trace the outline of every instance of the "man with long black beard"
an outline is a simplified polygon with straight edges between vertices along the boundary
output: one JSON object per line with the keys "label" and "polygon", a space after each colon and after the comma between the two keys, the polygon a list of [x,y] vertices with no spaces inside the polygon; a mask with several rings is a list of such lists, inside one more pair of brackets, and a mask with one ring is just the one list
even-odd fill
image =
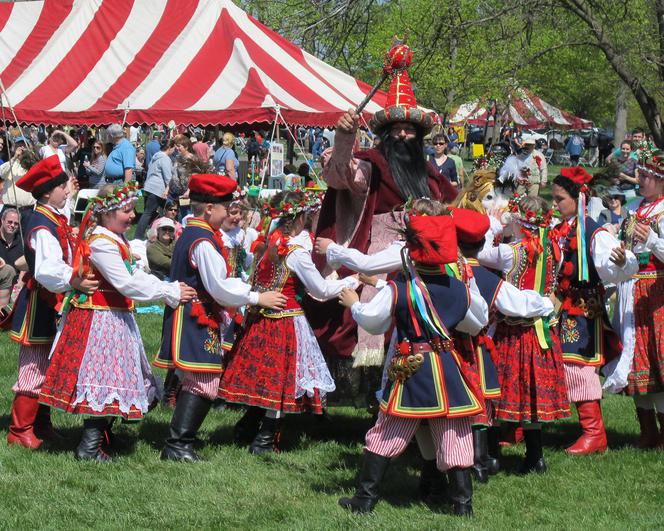
{"label": "man with long black beard", "polygon": [[[323,171],[328,187],[317,226],[317,235],[320,239],[316,251],[324,254],[329,240],[367,254],[373,254],[384,249],[397,238],[395,229],[402,224],[402,207],[409,198],[427,197],[449,203],[457,194],[455,187],[426,160],[423,149],[423,138],[431,129],[434,123],[431,115],[417,108],[407,72],[403,71],[393,78],[384,109],[377,111],[368,125],[380,139],[378,147],[363,151],[354,151],[359,118],[352,109],[343,114],[337,125],[334,148],[323,155]],[[380,371],[352,371],[351,368],[381,366],[385,348],[385,337],[371,335],[356,326],[348,310],[344,311],[334,301],[310,307],[308,316],[330,365],[337,384],[337,398],[357,397],[361,391],[370,397],[379,385]],[[364,286],[361,295],[362,302],[370,301],[377,291],[371,286]],[[349,275],[351,271],[341,268],[335,273],[342,277]],[[328,268],[323,268],[323,274],[335,274]]]}

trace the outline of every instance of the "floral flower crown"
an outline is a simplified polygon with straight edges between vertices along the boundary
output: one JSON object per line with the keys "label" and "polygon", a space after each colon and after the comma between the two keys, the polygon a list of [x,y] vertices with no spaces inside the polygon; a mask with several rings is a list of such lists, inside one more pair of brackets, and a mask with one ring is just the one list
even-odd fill
{"label": "floral flower crown", "polygon": [[664,179],[664,154],[660,151],[655,151],[650,153],[646,159],[642,159],[642,162],[637,165],[639,174],[645,174],[660,179]]}
{"label": "floral flower crown", "polygon": [[493,169],[497,171],[502,165],[504,162],[506,157],[500,154],[490,152],[487,156],[481,157],[474,160],[473,164],[474,170],[483,169]]}
{"label": "floral flower crown", "polygon": [[263,203],[262,208],[262,215],[273,219],[281,217],[295,217],[299,214],[304,212],[311,213],[315,212],[320,209],[324,193],[316,191],[303,191],[299,189],[294,191],[304,194],[300,202],[294,203],[287,201],[282,201],[278,206],[273,207],[267,202]]}
{"label": "floral flower crown", "polygon": [[521,224],[534,228],[535,227],[549,227],[552,219],[552,210],[534,212],[530,210],[524,210],[521,204],[522,200],[528,195],[523,195],[515,194],[514,197],[509,200],[508,206],[508,210],[516,221]]}
{"label": "floral flower crown", "polygon": [[104,197],[95,196],[89,199],[90,207],[94,213],[106,213],[123,207],[132,202],[137,200],[140,194],[139,186],[136,181],[131,181],[117,186],[110,194]]}

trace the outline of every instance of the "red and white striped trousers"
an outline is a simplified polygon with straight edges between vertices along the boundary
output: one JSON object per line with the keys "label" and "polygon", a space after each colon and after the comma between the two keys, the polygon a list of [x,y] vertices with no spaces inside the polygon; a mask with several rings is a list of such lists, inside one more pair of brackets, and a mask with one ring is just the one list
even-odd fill
{"label": "red and white striped trousers", "polygon": [[[470,467],[473,463],[473,443],[471,421],[470,417],[450,419],[443,417],[427,419],[432,434],[436,450],[437,468],[442,471],[457,467],[464,468]],[[420,419],[395,417],[380,412],[376,424],[369,431],[366,436],[366,450],[384,457],[391,458],[398,456],[404,451],[415,434],[420,424]]]}
{"label": "red and white striped trousers", "polygon": [[571,403],[600,400],[602,397],[602,390],[599,377],[596,372],[596,368],[592,366],[587,366],[566,362],[563,363],[564,368],[568,398]]}
{"label": "red and white striped trousers", "polygon": [[37,398],[44,381],[49,364],[49,355],[52,345],[48,344],[29,346],[21,345],[19,352],[19,363],[18,378],[11,390],[16,394],[20,394],[32,397]]}
{"label": "red and white striped trousers", "polygon": [[216,400],[220,381],[221,373],[198,372],[182,371],[178,370],[178,374],[182,383],[182,390],[189,393],[211,400]]}

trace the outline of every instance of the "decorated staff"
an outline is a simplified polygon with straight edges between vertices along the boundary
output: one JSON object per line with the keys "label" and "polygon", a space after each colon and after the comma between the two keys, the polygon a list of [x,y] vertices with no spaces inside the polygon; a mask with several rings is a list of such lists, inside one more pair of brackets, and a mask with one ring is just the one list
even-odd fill
{"label": "decorated staff", "polygon": [[565,378],[569,400],[576,404],[582,431],[581,437],[565,451],[576,456],[607,451],[607,442],[600,404],[602,389],[596,370],[608,359],[615,358],[621,351],[620,339],[611,327],[606,313],[604,283],[619,283],[628,279],[637,272],[638,264],[633,253],[587,215],[585,207],[591,187],[596,186],[596,180],[581,167],[563,168],[553,182],[553,201],[563,221],[554,231],[562,252],[562,265],[559,273],[556,295],[561,304],[558,326],[564,364]]}

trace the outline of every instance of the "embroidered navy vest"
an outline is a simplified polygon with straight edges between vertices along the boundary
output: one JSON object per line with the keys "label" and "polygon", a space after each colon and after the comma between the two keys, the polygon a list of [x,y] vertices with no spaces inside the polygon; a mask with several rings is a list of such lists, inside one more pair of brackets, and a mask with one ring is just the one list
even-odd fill
{"label": "embroidered navy vest", "polygon": [[190,220],[175,245],[169,277],[175,281],[184,282],[196,290],[198,295],[193,301],[173,309],[167,306],[164,313],[162,332],[162,341],[159,352],[153,361],[153,365],[164,368],[171,368],[175,367],[192,372],[222,372],[222,342],[225,326],[220,326],[228,317],[222,309],[205,290],[199,271],[191,262],[191,254],[194,246],[204,241],[210,242],[219,253],[222,260],[222,248],[219,243],[220,239],[215,237],[213,229],[205,222],[194,218]]}
{"label": "embroidered navy vest", "polygon": [[[381,409],[386,414],[407,418],[460,417],[472,416],[483,410],[480,400],[476,397],[462,371],[458,354],[454,349],[437,352],[423,352],[424,360],[417,371],[405,380],[388,380],[382,392]],[[450,333],[458,323],[462,321],[470,305],[468,290],[461,281],[444,275],[422,275],[422,279],[428,288],[432,303],[443,323]],[[422,333],[418,335],[413,325],[404,276],[400,274],[395,281],[390,283],[394,292],[394,314],[399,342],[408,341],[412,343],[426,342],[431,338],[424,332],[425,328],[417,316]],[[399,355],[398,350],[393,355],[392,362],[398,361]]]}
{"label": "embroidered navy vest", "polygon": [[30,216],[24,232],[25,243],[24,248],[24,254],[28,267],[27,279],[17,298],[13,312],[10,339],[24,345],[48,344],[52,342],[56,333],[56,320],[58,316],[57,305],[62,299],[62,294],[53,294],[34,280],[36,255],[29,243],[33,233],[37,230],[47,230],[58,240],[63,250],[63,260],[69,262],[69,241],[63,241],[63,229],[58,230],[63,220],[59,219],[56,214],[44,205],[38,204]]}
{"label": "embroidered navy vest", "polygon": [[[589,281],[579,281],[577,252],[574,229],[562,244],[563,266],[559,275],[557,295],[562,304],[559,319],[559,333],[564,361],[583,365],[598,366],[604,363],[605,354],[609,351],[612,357],[620,352],[621,346],[619,338],[611,328],[604,304],[604,287],[593,262],[591,251],[592,241],[598,231],[605,230],[596,222],[587,217],[585,234]],[[572,245],[573,240],[576,245]]]}

